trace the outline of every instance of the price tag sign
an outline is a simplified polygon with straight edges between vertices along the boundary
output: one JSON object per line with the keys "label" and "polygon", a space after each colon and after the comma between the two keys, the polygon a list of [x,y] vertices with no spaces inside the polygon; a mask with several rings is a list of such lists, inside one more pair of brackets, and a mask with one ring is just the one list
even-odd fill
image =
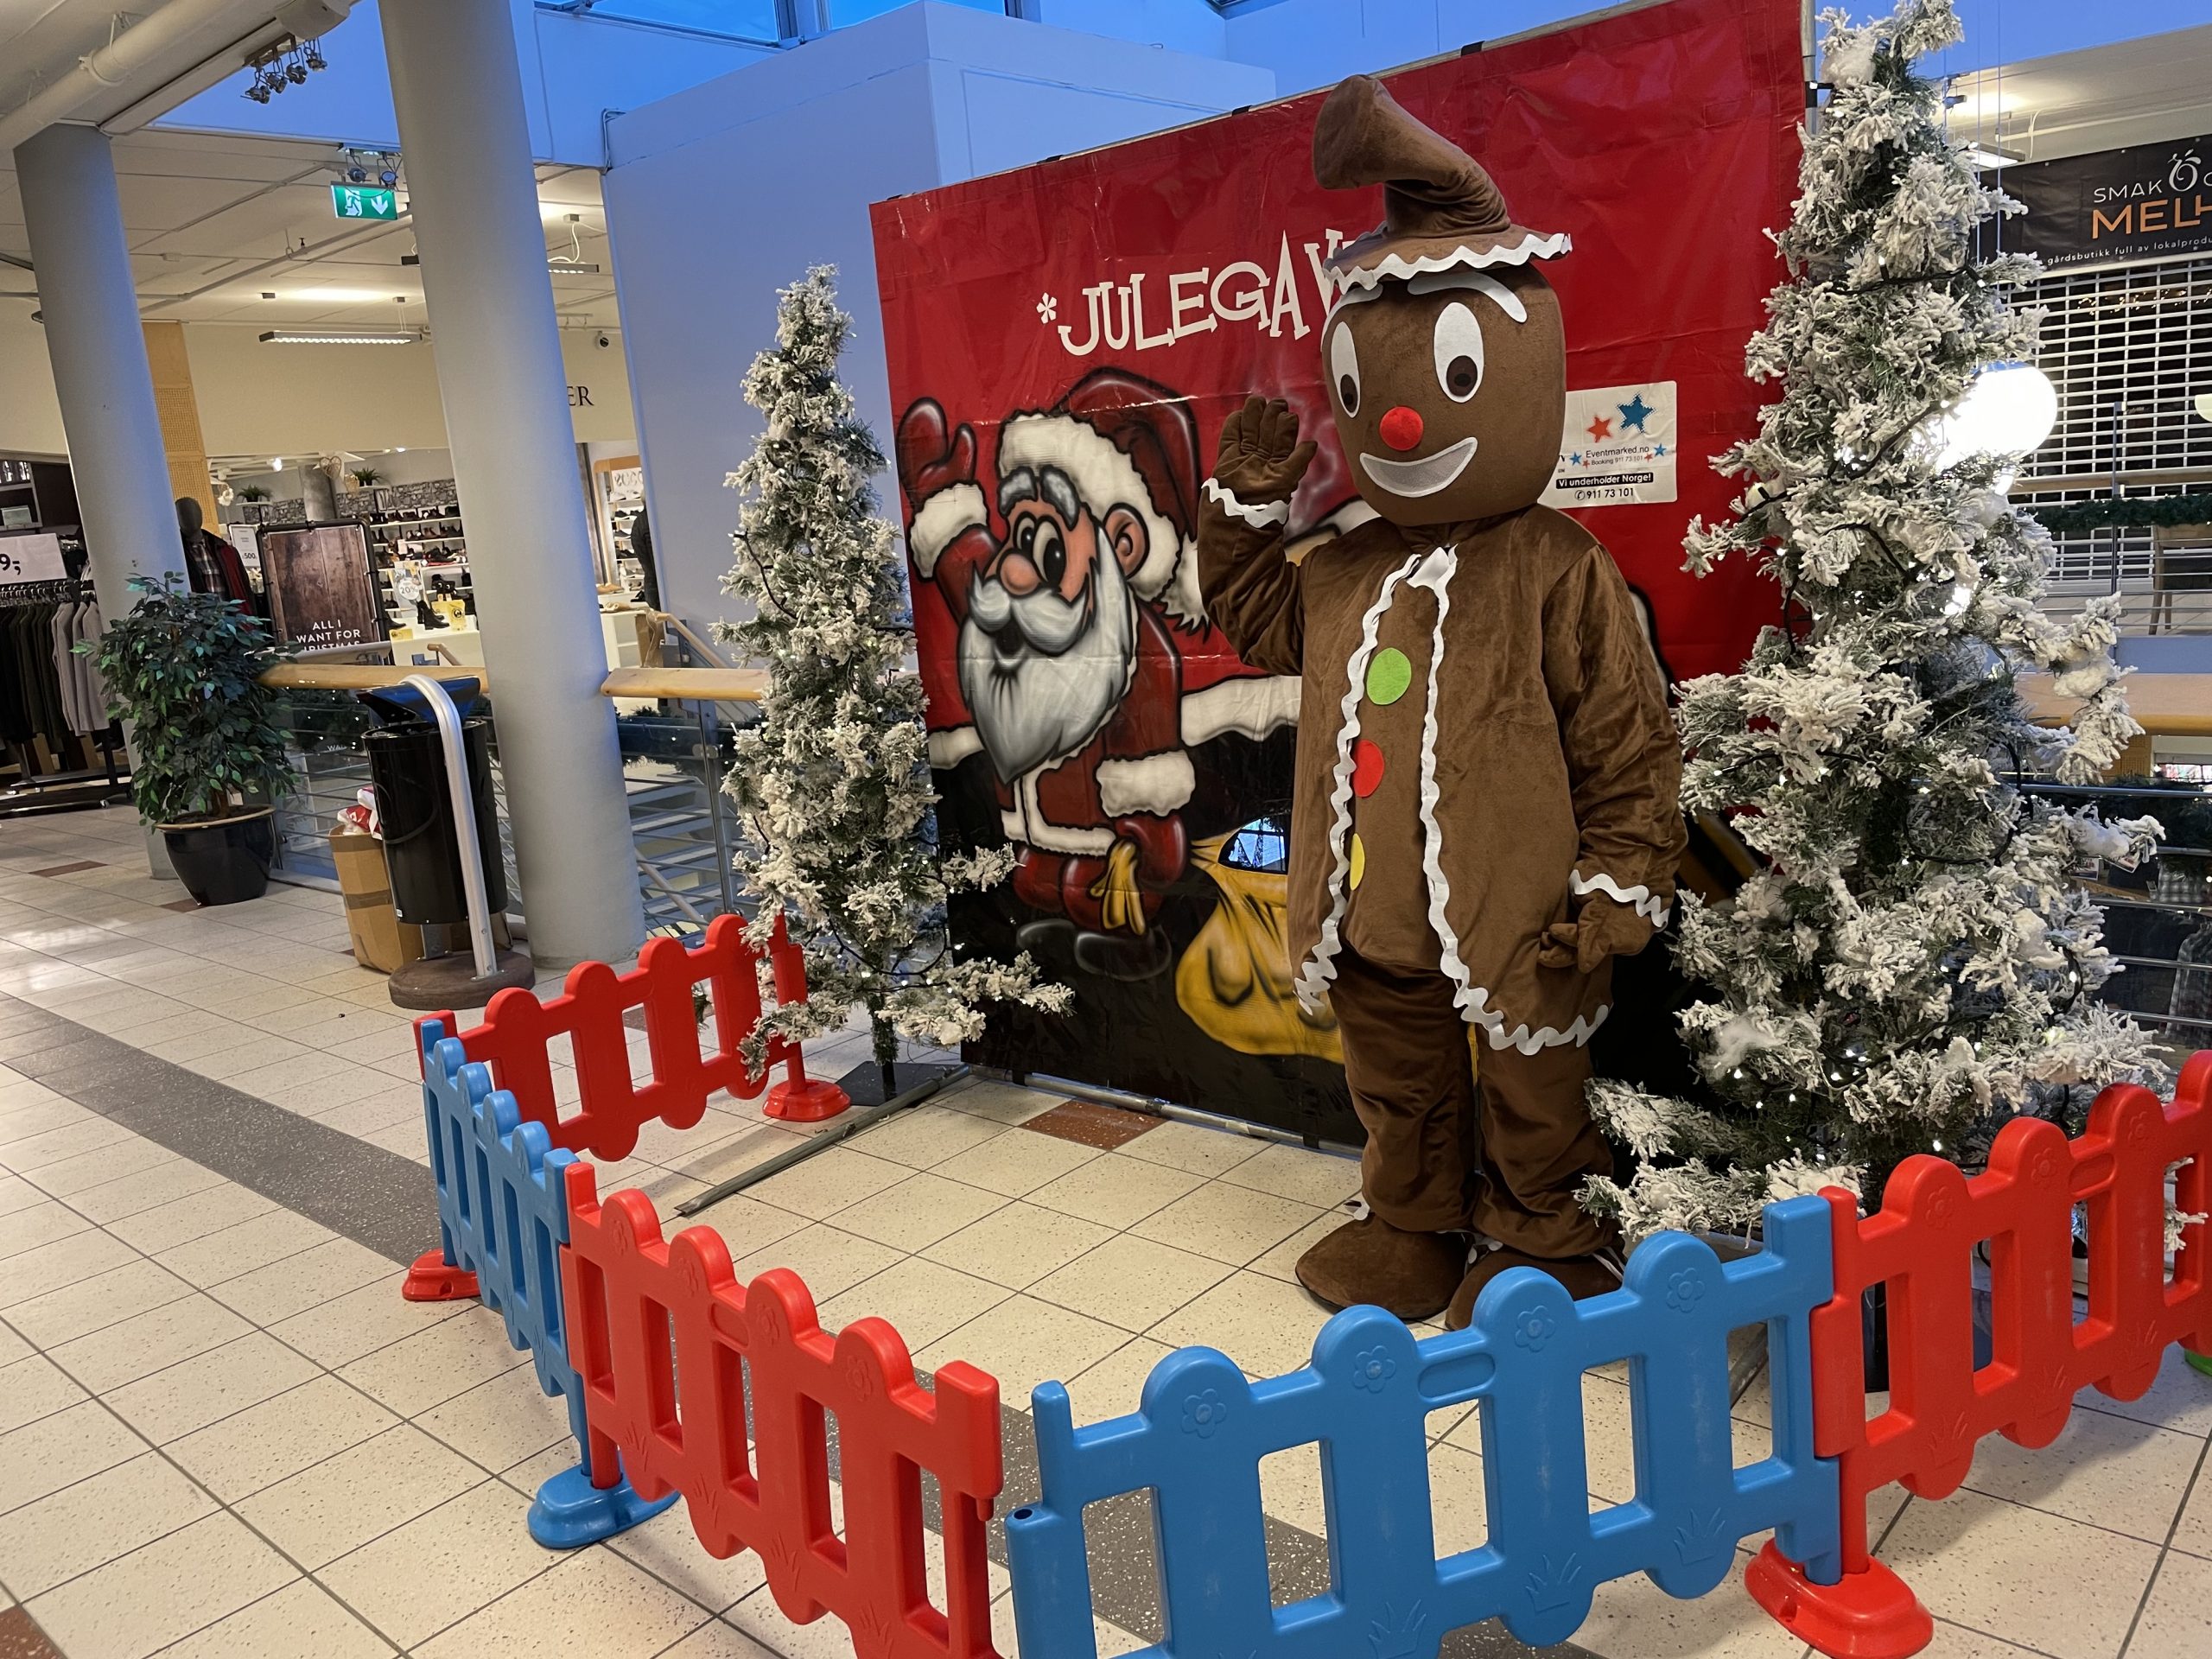
{"label": "price tag sign", "polygon": [[0,587],[65,579],[67,574],[59,537],[48,533],[22,536],[0,536]]}

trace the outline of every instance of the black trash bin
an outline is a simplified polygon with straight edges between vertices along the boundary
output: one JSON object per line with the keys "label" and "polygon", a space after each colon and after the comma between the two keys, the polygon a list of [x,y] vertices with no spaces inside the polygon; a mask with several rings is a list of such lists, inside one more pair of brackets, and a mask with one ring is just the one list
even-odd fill
{"label": "black trash bin", "polygon": [[[403,924],[464,925],[469,918],[454,815],[438,727],[425,713],[420,695],[403,688],[363,695],[381,723],[365,736],[396,912]],[[473,683],[456,681],[447,687],[459,709],[489,912],[498,916],[508,903],[488,748],[491,723],[486,714],[470,712],[477,702]]]}

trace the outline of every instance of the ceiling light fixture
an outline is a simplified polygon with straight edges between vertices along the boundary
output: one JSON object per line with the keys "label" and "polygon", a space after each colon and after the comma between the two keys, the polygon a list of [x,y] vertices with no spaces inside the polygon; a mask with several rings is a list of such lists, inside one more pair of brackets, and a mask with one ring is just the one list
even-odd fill
{"label": "ceiling light fixture", "polygon": [[406,346],[416,343],[420,336],[414,332],[335,332],[315,330],[271,330],[259,334],[261,343],[299,345]]}
{"label": "ceiling light fixture", "polygon": [[2023,163],[2026,160],[2023,154],[1996,144],[1971,141],[1959,147],[1957,154],[1971,166],[1980,170],[1993,170]]}
{"label": "ceiling light fixture", "polygon": [[548,257],[548,269],[550,273],[556,276],[598,275],[601,270],[599,264],[555,257]]}
{"label": "ceiling light fixture", "polygon": [[258,104],[266,105],[289,86],[305,85],[311,73],[321,71],[327,67],[318,40],[302,41],[289,33],[246,60],[254,72],[252,84],[243,95]]}

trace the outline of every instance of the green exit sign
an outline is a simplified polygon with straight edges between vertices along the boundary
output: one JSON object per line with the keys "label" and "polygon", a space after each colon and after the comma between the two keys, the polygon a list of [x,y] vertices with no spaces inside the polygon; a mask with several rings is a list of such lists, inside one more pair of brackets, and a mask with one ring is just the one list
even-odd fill
{"label": "green exit sign", "polygon": [[340,184],[332,184],[331,190],[334,217],[343,219],[394,220],[398,215],[396,189]]}

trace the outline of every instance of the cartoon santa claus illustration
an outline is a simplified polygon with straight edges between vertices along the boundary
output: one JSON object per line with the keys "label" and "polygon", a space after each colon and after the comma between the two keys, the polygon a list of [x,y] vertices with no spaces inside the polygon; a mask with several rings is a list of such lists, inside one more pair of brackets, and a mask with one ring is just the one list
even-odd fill
{"label": "cartoon santa claus illustration", "polygon": [[[1003,835],[1020,850],[1012,890],[1037,916],[1021,928],[1021,945],[1106,977],[1135,980],[1166,971],[1173,949],[1156,923],[1163,896],[1190,868],[1191,840],[1185,817],[1197,784],[1190,749],[1230,731],[1257,740],[1296,719],[1298,681],[1248,669],[1205,620],[1194,553],[1200,461],[1197,426],[1187,399],[1126,371],[1104,367],[1084,377],[1052,408],[1013,415],[998,434],[995,490],[986,493],[972,429],[953,429],[934,399],[918,400],[899,421],[896,447],[900,482],[909,501],[917,629],[930,709],[931,764],[948,770],[978,753],[988,762]],[[954,650],[931,649],[935,630],[956,633]]]}

